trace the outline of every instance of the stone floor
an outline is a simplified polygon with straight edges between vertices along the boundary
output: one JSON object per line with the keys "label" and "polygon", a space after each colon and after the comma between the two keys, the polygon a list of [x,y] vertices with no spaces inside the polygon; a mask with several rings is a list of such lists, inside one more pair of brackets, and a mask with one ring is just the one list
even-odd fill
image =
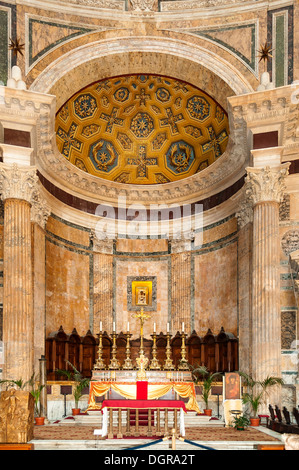
{"label": "stone floor", "polygon": [[[70,417],[61,421],[41,426],[35,426],[34,431],[34,437],[32,441],[35,450],[104,450],[109,451],[129,449],[146,444],[150,444],[150,447],[140,448],[140,450],[147,449],[158,451],[169,450],[171,442],[170,439],[162,441],[161,438],[154,435],[155,431],[153,427],[153,437],[149,438],[146,435],[146,428],[140,428],[140,437],[134,437],[119,439],[116,438],[117,430],[115,427],[115,439],[107,439],[97,435],[97,430],[99,430],[99,426],[80,423]],[[268,444],[270,445],[281,444],[282,440],[282,435],[269,430],[265,426],[253,427],[249,427],[244,431],[238,431],[233,428],[228,428],[219,426],[198,426],[186,427],[186,434],[183,440],[176,440],[176,450],[194,451],[206,449],[225,450],[256,450],[258,444]]]}

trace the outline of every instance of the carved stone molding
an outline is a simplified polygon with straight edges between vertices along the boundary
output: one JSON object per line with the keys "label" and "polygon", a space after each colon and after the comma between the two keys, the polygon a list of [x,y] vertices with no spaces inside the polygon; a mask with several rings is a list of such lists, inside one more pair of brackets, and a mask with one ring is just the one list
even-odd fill
{"label": "carved stone molding", "polygon": [[0,188],[1,196],[2,200],[11,199],[19,199],[27,201],[31,204],[33,196],[35,192],[38,179],[35,167],[20,167],[16,164],[9,166],[2,163],[0,165]]}
{"label": "carved stone molding", "polygon": [[280,221],[285,221],[290,219],[290,196],[289,194],[285,194],[279,208],[279,217]]}
{"label": "carved stone molding", "polygon": [[288,256],[292,253],[298,250],[299,250],[299,229],[293,229],[288,231],[287,231],[283,237],[282,238],[281,245],[284,253]]}
{"label": "carved stone molding", "polygon": [[110,238],[107,237],[105,232],[102,235],[102,237],[100,237],[98,232],[97,231],[93,231],[90,235],[92,241],[93,249],[94,252],[105,254],[113,254],[113,250],[114,240]]}
{"label": "carved stone molding", "polygon": [[1,198],[4,202],[7,199],[18,199],[27,201],[31,206],[31,220],[44,228],[51,211],[49,206],[45,200],[41,195],[38,186],[38,178],[36,170],[36,167],[19,167],[16,163],[10,166],[0,163],[0,188]]}
{"label": "carved stone molding", "polygon": [[290,163],[286,163],[276,167],[255,168],[251,167],[247,167],[246,187],[245,191],[248,199],[254,205],[261,202],[275,202],[279,203],[283,200],[284,192],[286,187],[285,180],[289,170]]}
{"label": "carved stone molding", "polygon": [[38,189],[33,193],[31,201],[32,206],[31,209],[31,220],[33,223],[37,223],[40,227],[44,229],[46,225],[48,218],[51,214],[51,210],[45,199],[42,197]]}
{"label": "carved stone molding", "polygon": [[195,10],[203,8],[207,8],[222,7],[227,5],[245,3],[251,1],[249,0],[207,0],[185,1],[179,0],[181,1],[166,1],[162,2],[161,11],[169,11]]}
{"label": "carved stone molding", "polygon": [[252,206],[251,202],[247,199],[243,198],[238,210],[235,215],[237,219],[238,223],[238,228],[241,229],[253,221],[253,213]]}
{"label": "carved stone molding", "polygon": [[155,5],[156,5],[156,1],[154,0],[130,0],[131,5],[133,10],[136,11],[146,11],[144,12],[154,11],[156,10]]}

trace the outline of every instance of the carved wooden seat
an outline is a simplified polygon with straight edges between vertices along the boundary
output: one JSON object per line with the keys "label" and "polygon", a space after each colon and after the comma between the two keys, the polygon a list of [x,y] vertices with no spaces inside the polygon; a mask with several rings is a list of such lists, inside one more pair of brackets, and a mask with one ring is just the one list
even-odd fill
{"label": "carved wooden seat", "polygon": [[298,409],[294,407],[293,410],[293,414],[298,427],[299,427],[299,411]]}
{"label": "carved wooden seat", "polygon": [[270,417],[267,423],[267,427],[272,430],[275,431],[276,431],[278,427],[277,416],[276,416],[273,408],[271,404],[269,404],[268,409],[269,409]]}
{"label": "carved wooden seat", "polygon": [[283,408],[283,412],[284,416],[287,416],[287,421],[284,421],[283,418],[280,408],[276,405],[275,407],[275,411],[277,416],[278,422],[279,423],[278,426],[277,432],[282,433],[292,433],[293,431],[293,427],[291,424],[289,415],[287,410]]}
{"label": "carved wooden seat", "polygon": [[291,421],[290,414],[286,407],[284,406],[282,411],[284,416],[285,422],[287,425],[291,425]]}

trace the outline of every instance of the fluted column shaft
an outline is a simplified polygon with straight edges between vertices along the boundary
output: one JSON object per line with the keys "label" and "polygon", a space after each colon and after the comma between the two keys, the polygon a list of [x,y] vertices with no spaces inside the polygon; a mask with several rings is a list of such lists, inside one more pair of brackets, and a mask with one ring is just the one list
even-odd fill
{"label": "fluted column shaft", "polygon": [[93,331],[99,331],[100,325],[100,321],[102,321],[103,331],[112,331],[113,315],[113,240],[99,240],[95,234],[93,238],[94,256],[94,318]]}
{"label": "fluted column shaft", "polygon": [[3,297],[3,334],[5,361],[3,373],[4,379],[17,379],[29,380],[33,372],[33,293],[32,276],[31,203],[36,187],[36,169],[31,167],[20,168],[15,165],[11,166],[0,164],[0,186],[1,196],[4,201],[4,258],[3,262],[4,272]]}
{"label": "fluted column shaft", "polygon": [[172,255],[172,284],[171,288],[172,308],[172,332],[182,331],[182,323],[184,322],[185,327],[190,334],[190,323],[191,287],[191,254],[186,252],[182,253],[177,253]]}
{"label": "fluted column shaft", "polygon": [[[281,377],[281,324],[280,301],[280,248],[279,225],[279,203],[283,196],[284,188],[284,181],[288,171],[289,163],[277,167],[265,168],[247,168],[247,194],[253,206],[253,241],[252,252],[253,256],[252,273],[252,319],[251,323],[252,341],[251,357],[252,355],[251,373],[256,380],[261,381],[268,376]],[[270,391],[269,402],[279,405],[281,391],[279,387],[275,387]]]}
{"label": "fluted column shaft", "polygon": [[15,199],[9,199],[5,201],[4,210],[4,265],[3,320],[3,336],[5,348],[5,377],[17,379],[22,378],[27,381],[32,374],[32,359],[33,317],[32,313],[33,303],[31,254],[31,221],[30,214],[31,208],[30,204],[26,201]]}
{"label": "fluted column shaft", "polygon": [[277,202],[261,202],[256,204],[253,210],[253,305],[252,328],[252,353],[253,367],[255,371],[255,377],[259,380],[263,380],[267,375],[271,375],[279,377],[281,374],[281,329],[280,306],[280,276],[279,272],[280,260],[279,219],[279,206]]}

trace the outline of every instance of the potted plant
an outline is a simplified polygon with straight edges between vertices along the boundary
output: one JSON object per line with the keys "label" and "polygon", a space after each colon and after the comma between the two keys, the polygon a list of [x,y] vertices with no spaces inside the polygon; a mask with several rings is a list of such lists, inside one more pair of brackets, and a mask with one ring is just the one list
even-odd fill
{"label": "potted plant", "polygon": [[265,397],[269,388],[278,385],[283,385],[284,381],[280,377],[267,376],[264,380],[260,381],[255,380],[253,377],[245,373],[240,372],[240,374],[243,379],[243,385],[247,386],[247,391],[243,395],[242,400],[244,404],[248,404],[251,406],[252,414],[250,418],[251,426],[259,426],[260,422],[260,419],[257,415],[259,407],[264,403]]}
{"label": "potted plant", "polygon": [[45,417],[41,416],[40,415],[41,410],[40,409],[40,396],[42,391],[45,386],[40,384],[36,386],[35,385],[34,379],[32,377],[31,386],[32,384],[32,389],[30,392],[34,399],[35,420],[35,425],[44,425],[44,423]]}
{"label": "potted plant", "polygon": [[192,373],[194,379],[197,384],[202,378],[202,397],[204,401],[206,407],[204,410],[204,414],[208,416],[212,416],[212,409],[209,408],[209,399],[211,392],[212,384],[222,375],[219,373],[210,373],[205,366],[201,366],[197,367],[193,367]]}
{"label": "potted plant", "polygon": [[72,409],[72,415],[76,415],[80,414],[79,401],[83,394],[83,389],[89,386],[90,379],[84,378],[80,372],[75,368],[75,366],[68,361],[66,361],[72,369],[72,371],[66,370],[62,370],[58,369],[55,371],[57,374],[66,376],[69,380],[74,382],[73,390],[73,394],[75,402],[75,408]]}
{"label": "potted plant", "polygon": [[234,428],[238,430],[244,430],[250,425],[250,421],[248,417],[246,415],[242,415],[242,414],[238,416],[235,416],[234,419]]}

